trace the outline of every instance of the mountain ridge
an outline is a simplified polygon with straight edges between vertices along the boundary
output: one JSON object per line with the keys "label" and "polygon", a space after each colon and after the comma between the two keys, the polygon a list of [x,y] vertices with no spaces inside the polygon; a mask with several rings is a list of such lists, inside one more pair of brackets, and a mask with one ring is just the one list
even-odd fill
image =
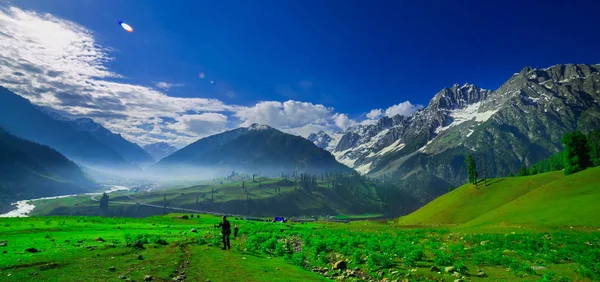
{"label": "mountain ridge", "polygon": [[54,119],[42,111],[28,100],[12,92],[6,88],[0,86],[0,126],[12,134],[30,141],[49,146],[74,161],[92,167],[97,167],[110,168],[116,170],[124,169],[129,170],[140,170],[136,166],[129,163],[113,150],[104,145],[89,133],[76,130],[70,125],[62,121]]}
{"label": "mountain ridge", "polygon": [[146,151],[136,144],[126,139],[117,133],[114,133],[97,123],[92,119],[85,117],[72,120],[67,122],[76,129],[81,131],[88,132],[103,144],[116,152],[126,160],[134,164],[141,166],[147,166],[155,162],[155,159]]}
{"label": "mountain ridge", "polygon": [[353,172],[351,169],[337,162],[331,153],[318,147],[311,142],[301,137],[285,133],[265,125],[253,124],[248,127],[242,127],[200,139],[165,158],[160,161],[152,168],[166,167],[176,165],[187,165],[195,167],[212,166],[220,167],[223,171],[229,172],[233,169],[240,172],[279,175],[283,172],[301,171],[313,173],[328,172]]}

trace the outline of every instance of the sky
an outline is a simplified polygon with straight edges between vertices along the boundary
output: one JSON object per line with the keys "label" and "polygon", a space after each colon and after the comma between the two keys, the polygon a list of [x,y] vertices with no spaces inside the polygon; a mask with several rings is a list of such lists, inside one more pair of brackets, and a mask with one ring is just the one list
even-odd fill
{"label": "sky", "polygon": [[[90,117],[111,130],[140,145],[163,141],[181,147],[203,137],[253,123],[266,124],[290,133],[304,136],[322,130],[332,133],[354,125],[371,123],[385,115],[410,115],[427,104],[437,91],[455,84],[471,83],[492,91],[525,66],[544,67],[564,63],[600,63],[598,24],[599,1],[460,1],[263,0],[215,1],[11,0],[0,0],[0,84],[40,105],[51,107],[70,117]],[[128,33],[117,24],[122,20],[134,27],[134,32]]]}

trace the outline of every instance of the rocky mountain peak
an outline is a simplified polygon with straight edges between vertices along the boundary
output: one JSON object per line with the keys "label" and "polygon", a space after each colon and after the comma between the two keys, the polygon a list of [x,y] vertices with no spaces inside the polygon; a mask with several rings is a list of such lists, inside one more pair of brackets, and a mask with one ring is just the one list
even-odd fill
{"label": "rocky mountain peak", "polygon": [[333,139],[331,136],[322,130],[317,133],[313,133],[308,136],[307,139],[312,142],[319,147],[325,149],[327,149]]}
{"label": "rocky mountain peak", "polygon": [[481,101],[487,98],[491,91],[483,89],[475,85],[466,83],[463,85],[455,84],[449,88],[445,88],[438,92],[431,101],[428,107],[436,110],[441,109],[445,109],[450,110],[463,108],[467,106]]}
{"label": "rocky mountain peak", "polygon": [[250,130],[266,130],[273,129],[273,128],[267,125],[262,125],[257,123],[253,123],[247,128]]}

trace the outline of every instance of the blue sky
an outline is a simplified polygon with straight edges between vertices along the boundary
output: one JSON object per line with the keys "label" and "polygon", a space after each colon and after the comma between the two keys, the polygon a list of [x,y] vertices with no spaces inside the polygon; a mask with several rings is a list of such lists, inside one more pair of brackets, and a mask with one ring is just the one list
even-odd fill
{"label": "blue sky", "polygon": [[[178,114],[170,116],[158,110],[154,118],[149,110],[132,109],[119,120],[118,111],[92,111],[84,105],[53,104],[48,95],[33,101],[55,107],[73,115],[89,115],[112,129],[141,144],[163,139],[181,145],[196,138],[254,121],[266,123],[301,135],[317,129],[335,130],[364,121],[367,113],[374,109],[384,109],[405,102],[405,114],[413,113],[416,105],[426,105],[436,92],[455,83],[470,83],[493,90],[525,66],[544,67],[561,63],[600,63],[598,27],[599,1],[350,1],[296,0],[274,1],[117,1],[23,0],[9,2],[6,7],[14,6],[29,16],[19,17],[5,7],[6,17],[22,21],[49,20],[42,14],[49,13],[55,23],[68,23],[60,28],[87,33],[98,50],[91,68],[101,69],[112,75],[100,75],[100,81],[119,83],[112,90],[128,84],[128,91],[137,86],[155,90],[168,97],[201,98],[198,108],[177,107]],[[117,25],[119,19],[131,24],[136,31],[128,34]],[[36,35],[40,45],[51,45],[60,40]],[[23,23],[13,23],[2,28],[18,30],[18,24],[25,30],[36,25]],[[8,85],[14,91],[29,98],[26,89]],[[116,99],[110,105],[137,104]],[[91,70],[85,73],[88,80],[96,77]],[[33,65],[42,65],[45,61],[32,60]],[[207,74],[205,79],[198,79],[199,72]],[[55,80],[51,88],[60,91]],[[71,94],[79,95],[79,85]],[[136,120],[135,111],[143,112]]]}

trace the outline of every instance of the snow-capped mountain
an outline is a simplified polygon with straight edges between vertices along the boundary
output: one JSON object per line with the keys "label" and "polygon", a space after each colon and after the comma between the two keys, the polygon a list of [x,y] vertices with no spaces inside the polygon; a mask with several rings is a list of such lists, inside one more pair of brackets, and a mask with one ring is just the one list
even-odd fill
{"label": "snow-capped mountain", "polygon": [[445,88],[434,96],[427,108],[419,111],[410,117],[406,117],[398,115],[391,117],[384,117],[374,124],[354,126],[335,134],[342,137],[335,139],[330,137],[323,132],[309,136],[309,140],[321,147],[330,150],[337,160],[356,169],[359,173],[367,174],[373,170],[372,166],[378,159],[387,154],[401,150],[411,141],[413,137],[420,138],[421,134],[427,136],[428,141],[447,130],[465,123],[469,124],[467,129],[488,119],[494,113],[490,111],[481,111],[481,102],[492,92],[470,84],[466,84],[462,86],[454,85],[449,88]]}
{"label": "snow-capped mountain", "polygon": [[561,138],[564,133],[575,130],[587,131],[600,127],[600,65],[567,64],[538,69],[527,67],[512,76],[501,87],[494,91],[486,90],[470,84],[456,85],[443,89],[434,96],[427,107],[408,117],[396,116],[383,118],[375,124],[354,126],[340,132],[341,138],[324,142],[327,138],[314,139],[315,144],[330,150],[337,160],[368,176],[393,176],[407,183],[415,183],[414,189],[423,189],[427,179],[432,179],[437,187],[433,194],[447,191],[447,185],[457,186],[464,183],[466,178],[464,157],[471,153],[481,162],[485,161],[488,176],[506,176],[511,172],[516,173],[520,165],[530,165],[562,149]]}
{"label": "snow-capped mountain", "polygon": [[159,160],[168,156],[172,154],[177,151],[177,148],[165,142],[159,142],[157,143],[148,144],[144,146],[143,145],[143,149],[151,155],[154,159]]}
{"label": "snow-capped mountain", "polygon": [[330,152],[334,150],[342,135],[340,134],[334,134],[333,137],[329,135],[325,132],[321,130],[317,134],[313,133],[308,136],[307,139],[312,142],[319,147],[326,150],[330,151]]}

